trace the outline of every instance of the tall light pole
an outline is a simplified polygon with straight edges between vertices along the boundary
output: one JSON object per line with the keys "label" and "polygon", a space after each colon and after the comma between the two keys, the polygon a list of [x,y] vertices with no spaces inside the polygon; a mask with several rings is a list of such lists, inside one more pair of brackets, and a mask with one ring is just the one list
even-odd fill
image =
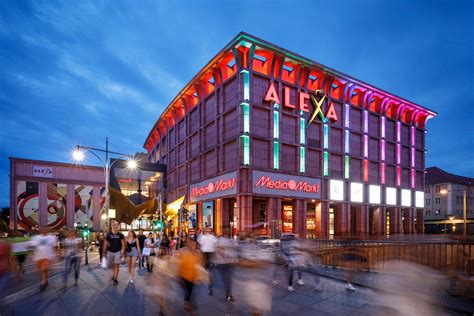
{"label": "tall light pole", "polygon": [[447,195],[449,191],[450,192],[463,192],[463,239],[466,240],[467,238],[467,191],[466,189],[456,190],[450,190],[442,189],[444,190],[440,190],[440,194],[443,195]]}
{"label": "tall light pole", "polygon": [[[79,162],[83,160],[85,156],[84,153],[88,152],[95,156],[102,164],[103,170],[104,168],[105,187],[106,200],[105,205],[105,214],[107,214],[106,220],[110,218],[108,211],[110,207],[110,194],[109,190],[110,178],[110,170],[114,163],[122,158],[127,158],[127,167],[130,169],[137,169],[137,164],[132,155],[111,151],[109,150],[108,141],[108,137],[106,137],[105,150],[103,149],[80,145],[77,145],[75,150],[72,155],[74,160]],[[119,155],[119,158],[115,160],[112,164],[109,164],[109,154]],[[96,153],[97,152],[105,153],[105,161]],[[104,218],[103,213],[101,218]]]}

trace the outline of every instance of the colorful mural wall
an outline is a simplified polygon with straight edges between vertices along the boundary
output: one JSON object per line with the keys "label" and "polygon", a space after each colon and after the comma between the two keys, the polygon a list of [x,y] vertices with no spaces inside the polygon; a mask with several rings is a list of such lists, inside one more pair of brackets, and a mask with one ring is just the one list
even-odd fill
{"label": "colorful mural wall", "polygon": [[17,194],[16,198],[17,202],[17,207],[16,211],[17,217],[18,228],[30,230],[31,228],[39,225],[39,210],[38,187],[38,182],[17,181]]}

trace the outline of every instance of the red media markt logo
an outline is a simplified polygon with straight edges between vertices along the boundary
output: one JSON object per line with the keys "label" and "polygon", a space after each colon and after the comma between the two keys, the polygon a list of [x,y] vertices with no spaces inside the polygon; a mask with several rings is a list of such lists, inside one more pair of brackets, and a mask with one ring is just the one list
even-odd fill
{"label": "red media markt logo", "polygon": [[214,181],[209,182],[209,183],[194,187],[191,190],[191,197],[197,197],[213,193],[217,193],[223,191],[229,190],[235,188],[235,184],[236,182],[235,178],[229,178],[227,179],[221,179]]}
{"label": "red media markt logo", "polygon": [[311,193],[319,193],[319,184],[309,183],[305,180],[296,181],[292,179],[288,180],[281,179],[277,180],[272,180],[270,176],[261,176],[257,182],[256,181],[255,187],[265,188],[269,189],[286,191],[290,190],[291,191],[297,191]]}

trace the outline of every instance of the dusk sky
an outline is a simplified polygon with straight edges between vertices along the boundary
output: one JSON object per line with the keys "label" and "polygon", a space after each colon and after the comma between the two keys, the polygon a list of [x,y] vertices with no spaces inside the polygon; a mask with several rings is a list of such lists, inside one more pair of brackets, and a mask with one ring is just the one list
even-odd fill
{"label": "dusk sky", "polygon": [[[0,1],[0,207],[9,205],[9,157],[14,157],[71,162],[71,152],[76,144],[103,147],[107,135],[112,150],[128,153],[144,151],[142,146],[155,121],[168,104],[193,76],[240,31],[244,31],[433,110],[439,115],[427,123],[427,166],[437,166],[454,173],[474,177],[473,147],[474,125],[474,1],[272,1],[6,1]],[[97,160],[92,157],[85,163],[96,164]]]}

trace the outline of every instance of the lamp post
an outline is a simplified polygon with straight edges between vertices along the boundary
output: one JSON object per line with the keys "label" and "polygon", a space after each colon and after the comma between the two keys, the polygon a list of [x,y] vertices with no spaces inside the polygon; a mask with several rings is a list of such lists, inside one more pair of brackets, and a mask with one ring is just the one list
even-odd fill
{"label": "lamp post", "polygon": [[442,190],[440,190],[440,194],[443,195],[447,195],[449,191],[450,192],[463,192],[463,239],[466,240],[467,238],[467,218],[466,220],[467,214],[467,190],[465,189],[448,190],[444,189]]}
{"label": "lamp post", "polygon": [[[109,190],[110,176],[110,170],[115,162],[122,158],[128,158],[127,167],[130,169],[137,169],[137,164],[132,155],[122,153],[118,152],[110,151],[108,145],[108,137],[106,137],[105,150],[103,149],[85,146],[79,145],[76,146],[76,149],[73,153],[73,159],[79,162],[84,159],[84,152],[88,152],[94,155],[102,164],[103,170],[104,168],[105,186],[106,201],[105,204],[105,214],[107,214],[107,210],[109,210],[110,204],[110,194]],[[109,154],[119,155],[119,158],[115,160],[112,164],[109,164]],[[96,153],[97,152],[105,153],[105,161]],[[100,218],[104,219],[103,214]],[[104,218],[107,220],[107,217]]]}

